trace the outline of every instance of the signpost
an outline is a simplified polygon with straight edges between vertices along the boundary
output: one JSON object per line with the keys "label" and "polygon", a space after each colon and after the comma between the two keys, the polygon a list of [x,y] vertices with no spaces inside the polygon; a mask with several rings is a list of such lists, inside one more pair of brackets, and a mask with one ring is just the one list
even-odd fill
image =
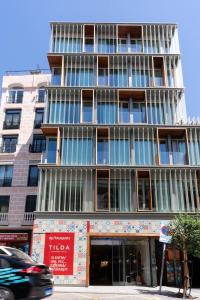
{"label": "signpost", "polygon": [[46,233],[45,236],[44,262],[46,264],[52,268],[54,276],[55,275],[73,275],[74,250],[74,233],[62,232],[57,232],[53,233]]}
{"label": "signpost", "polygon": [[159,291],[161,295],[162,283],[163,279],[164,265],[165,258],[166,246],[167,243],[171,243],[171,233],[169,225],[171,223],[168,221],[163,221],[161,222],[160,231],[160,236],[159,241],[163,243],[163,247],[162,262],[161,268],[160,281],[160,287]]}

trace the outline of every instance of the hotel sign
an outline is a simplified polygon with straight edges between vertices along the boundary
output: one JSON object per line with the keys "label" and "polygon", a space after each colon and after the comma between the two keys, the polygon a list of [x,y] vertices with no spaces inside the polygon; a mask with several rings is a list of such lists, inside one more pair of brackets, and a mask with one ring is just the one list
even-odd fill
{"label": "hotel sign", "polygon": [[54,275],[73,275],[74,250],[74,233],[71,233],[60,232],[56,233],[46,233],[45,236],[44,260],[44,264],[48,265],[52,270]]}
{"label": "hotel sign", "polygon": [[160,236],[159,241],[165,243],[171,243],[172,236],[172,232],[170,228],[170,221],[163,221],[161,222],[160,231]]}

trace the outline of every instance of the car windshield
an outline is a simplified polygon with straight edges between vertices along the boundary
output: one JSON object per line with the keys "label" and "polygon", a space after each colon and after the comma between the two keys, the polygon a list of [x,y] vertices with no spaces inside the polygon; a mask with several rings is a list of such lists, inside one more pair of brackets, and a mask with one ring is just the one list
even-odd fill
{"label": "car windshield", "polygon": [[7,248],[8,251],[15,257],[21,260],[22,260],[27,263],[34,263],[34,262],[30,256],[29,256],[25,253],[20,250],[12,248]]}

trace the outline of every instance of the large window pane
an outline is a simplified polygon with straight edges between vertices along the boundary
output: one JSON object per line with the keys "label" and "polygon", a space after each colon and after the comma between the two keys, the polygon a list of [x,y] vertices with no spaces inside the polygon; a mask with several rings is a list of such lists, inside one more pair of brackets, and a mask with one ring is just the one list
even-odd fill
{"label": "large window pane", "polygon": [[153,165],[155,160],[155,158],[154,156],[156,152],[156,143],[151,140],[144,140],[140,139],[142,140],[135,140],[135,164],[138,165]]}
{"label": "large window pane", "polygon": [[97,145],[97,163],[100,164],[108,164],[109,162],[108,144],[108,140],[107,139],[103,140],[104,139],[99,139]]}
{"label": "large window pane", "polygon": [[48,108],[49,114],[49,123],[51,123],[55,124],[57,123],[62,124],[66,124],[73,123],[71,124],[80,123],[80,102],[76,101],[66,102],[62,101],[64,102],[51,102],[49,105],[49,110]]}
{"label": "large window pane", "polygon": [[113,124],[117,123],[117,104],[113,102],[98,102],[97,107],[97,123],[100,124]]}
{"label": "large window pane", "polygon": [[56,152],[57,140],[55,138],[51,138],[48,140],[47,157],[47,162],[50,163],[55,163],[56,161]]}
{"label": "large window pane", "polygon": [[169,153],[168,140],[160,140],[160,160],[161,164],[169,164]]}
{"label": "large window pane", "polygon": [[115,165],[129,165],[130,163],[130,141],[127,139],[122,139],[116,140],[110,140],[110,164]]}
{"label": "large window pane", "polygon": [[77,138],[67,138],[69,139],[64,139],[62,142],[61,159],[61,164],[64,165],[89,165],[93,164],[94,160],[93,159],[93,140],[91,139],[82,138],[75,139]]}

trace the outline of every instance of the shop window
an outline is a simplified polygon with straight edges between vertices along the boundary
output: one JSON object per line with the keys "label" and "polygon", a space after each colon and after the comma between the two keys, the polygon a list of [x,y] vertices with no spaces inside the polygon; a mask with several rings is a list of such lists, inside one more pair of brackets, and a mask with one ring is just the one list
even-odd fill
{"label": "shop window", "polygon": [[0,196],[0,213],[8,213],[9,209],[9,203],[10,197],[8,196]]}
{"label": "shop window", "polygon": [[35,195],[27,195],[26,199],[25,208],[25,212],[26,212],[30,213],[35,211],[36,210],[36,206],[37,196]]}
{"label": "shop window", "polygon": [[137,174],[137,192],[138,206],[138,210],[141,211],[152,210],[152,205],[151,186],[150,175],[149,171],[138,171]]}
{"label": "shop window", "polygon": [[38,167],[36,165],[32,165],[30,166],[29,167],[28,183],[28,186],[36,186],[38,185],[39,171]]}

